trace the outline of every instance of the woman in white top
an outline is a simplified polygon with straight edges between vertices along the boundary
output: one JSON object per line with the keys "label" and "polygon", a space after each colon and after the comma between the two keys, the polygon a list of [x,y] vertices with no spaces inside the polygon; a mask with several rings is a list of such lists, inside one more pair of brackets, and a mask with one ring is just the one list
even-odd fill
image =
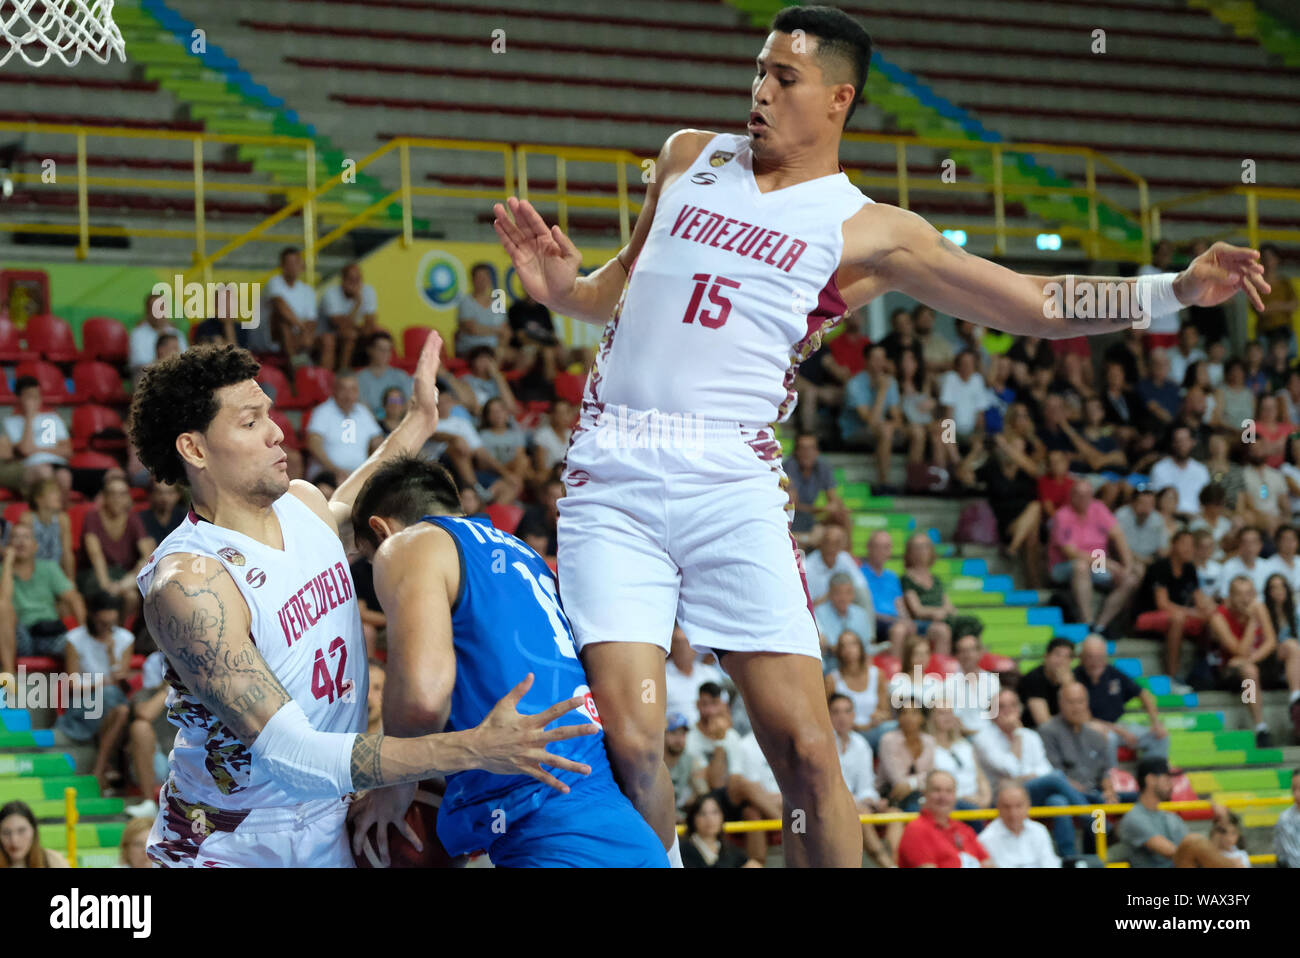
{"label": "woman in white top", "polygon": [[931,653],[930,642],[925,636],[914,635],[905,640],[900,671],[888,679],[888,704],[894,711],[915,700],[917,705],[939,701],[943,691],[943,679],[941,675],[927,672]]}
{"label": "woman in white top", "polygon": [[[951,773],[956,781],[957,809],[981,809],[991,807],[991,787],[977,760],[973,746],[963,733],[962,728],[951,707],[936,707],[930,713],[928,730],[936,741],[934,768]],[[988,820],[968,820],[968,824],[977,832],[983,829]]]}
{"label": "woman in white top", "polygon": [[862,639],[853,632],[845,630],[839,637],[835,646],[835,656],[839,666],[824,677],[827,696],[837,693],[847,696],[854,704],[854,730],[865,735],[890,719],[892,712],[889,706],[888,683],[881,670],[867,658]]}

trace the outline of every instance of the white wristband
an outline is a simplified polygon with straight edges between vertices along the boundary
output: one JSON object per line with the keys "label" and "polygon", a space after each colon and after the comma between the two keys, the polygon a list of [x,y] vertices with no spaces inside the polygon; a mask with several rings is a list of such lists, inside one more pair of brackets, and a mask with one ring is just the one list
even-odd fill
{"label": "white wristband", "polygon": [[263,763],[272,777],[285,792],[300,801],[341,797],[353,791],[351,768],[351,757],[356,733],[328,733],[315,730],[299,704],[291,699],[278,710],[266,724],[250,748],[254,760]]}
{"label": "white wristband", "polygon": [[1184,306],[1178,299],[1174,292],[1174,280],[1178,277],[1178,273],[1163,273],[1138,276],[1136,286],[1137,308],[1142,325],[1135,324],[1135,328],[1147,328],[1152,318],[1179,312]]}

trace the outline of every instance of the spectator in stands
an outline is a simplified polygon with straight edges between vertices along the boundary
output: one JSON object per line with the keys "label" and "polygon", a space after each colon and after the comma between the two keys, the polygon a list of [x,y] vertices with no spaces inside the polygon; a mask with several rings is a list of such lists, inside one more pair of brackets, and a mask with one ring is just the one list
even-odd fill
{"label": "spectator in stands", "polygon": [[700,721],[698,702],[701,686],[708,683],[721,687],[725,679],[718,665],[706,663],[692,647],[685,633],[680,626],[675,624],[673,631],[668,658],[665,664],[665,699],[667,711],[684,715],[692,726]]}
{"label": "spectator in stands", "polygon": [[1042,663],[1023,675],[1017,687],[1017,691],[1024,704],[1021,720],[1027,729],[1039,729],[1059,712],[1059,692],[1063,686],[1072,682],[1071,665],[1074,654],[1074,645],[1071,640],[1058,636],[1049,640]]}
{"label": "spectator in stands", "polygon": [[516,413],[516,401],[510,386],[501,372],[496,358],[489,346],[479,346],[470,350],[466,358],[469,366],[469,372],[462,377],[462,381],[473,391],[475,399],[481,408],[491,399],[500,397],[505,403],[511,416]]}
{"label": "spectator in stands", "polygon": [[83,568],[77,577],[78,588],[86,598],[100,591],[122,598],[124,619],[130,620],[140,606],[140,595],[136,578],[158,543],[147,534],[140,513],[133,511],[130,490],[125,478],[110,476],[105,479],[99,498],[99,505],[88,512],[84,522],[82,540],[88,568]]}
{"label": "spectator in stands", "polygon": [[494,275],[493,268],[489,263],[481,262],[473,265],[470,272],[472,291],[462,295],[457,304],[457,327],[455,345],[457,355],[469,359],[472,351],[484,347],[488,348],[494,357],[500,355],[508,347],[512,332],[508,323],[504,295],[498,297],[493,285]]}
{"label": "spectator in stands", "polygon": [[951,655],[952,639],[968,634],[980,635],[984,627],[977,617],[959,613],[946,593],[943,584],[933,573],[932,568],[936,558],[934,544],[926,533],[917,533],[909,538],[904,554],[904,573],[901,584],[908,610],[920,632],[928,637],[935,652],[942,655]]}
{"label": "spectator in stands", "polygon": [[956,442],[945,442],[943,447],[954,465],[958,460],[958,452],[982,443],[984,431],[984,411],[989,405],[987,386],[983,377],[976,369],[977,357],[973,351],[965,350],[956,359],[955,368],[944,375],[940,388],[939,403],[942,408],[942,417],[952,421]]}
{"label": "spectator in stands", "polygon": [[1105,369],[1105,386],[1101,397],[1105,408],[1107,421],[1116,428],[1119,437],[1122,442],[1129,442],[1136,436],[1141,418],[1140,401],[1136,391],[1130,384],[1132,380],[1128,376],[1124,364],[1117,361],[1107,361]]}
{"label": "spectator in stands", "polygon": [[854,579],[845,572],[836,572],[831,575],[827,601],[815,606],[814,619],[821,637],[824,657],[829,655],[832,647],[843,632],[851,631],[864,643],[870,640],[877,634],[872,607],[862,605],[855,601],[857,597]]}
{"label": "spectator in stands", "polygon": [[918,379],[928,383],[930,375],[926,364],[922,341],[916,335],[912,316],[906,309],[898,308],[893,311],[890,320],[890,332],[881,341],[885,347],[888,358],[899,375],[900,381],[905,377],[902,371],[902,357],[904,353],[911,353],[920,370]]}
{"label": "spectator in stands", "polygon": [[1165,663],[1168,674],[1176,681],[1181,674],[1181,648],[1185,638],[1200,639],[1215,608],[1211,596],[1202,590],[1195,564],[1194,535],[1183,529],[1172,537],[1169,557],[1158,559],[1147,572],[1137,604],[1139,612],[1134,624],[1134,631],[1140,634],[1159,633],[1165,638]]}
{"label": "spectator in stands", "polygon": [[954,643],[954,652],[959,669],[945,678],[954,714],[966,734],[973,734],[979,731],[987,724],[995,706],[1001,681],[1000,676],[983,668],[982,664],[986,651],[979,637],[970,634],[959,637]]}
{"label": "spectator in stands", "polygon": [[1237,498],[1237,511],[1243,522],[1257,527],[1271,536],[1279,525],[1289,516],[1290,510],[1287,484],[1280,471],[1268,465],[1266,451],[1253,442],[1243,445],[1246,464],[1241,470],[1241,491]]}
{"label": "spectator in stands", "polygon": [[[793,454],[784,461],[783,468],[790,481],[790,495],[794,512],[790,529],[799,545],[806,549],[817,548],[825,529],[820,520],[848,527],[850,520],[848,511],[839,493],[831,467],[821,458],[816,435],[811,433],[800,433],[796,440]],[[824,493],[826,499],[825,505],[817,505],[818,498]]]}
{"label": "spectator in stands", "polygon": [[1172,486],[1166,486],[1156,491],[1155,504],[1155,511],[1164,524],[1168,538],[1171,539],[1173,535],[1185,527],[1184,520],[1180,518],[1177,512],[1178,504],[1178,490]]}
{"label": "spectator in stands", "polygon": [[340,483],[339,478],[331,471],[325,470],[317,473],[311,482],[322,494],[327,500],[332,498]]}
{"label": "spectator in stands", "polygon": [[1077,429],[1066,419],[1062,424],[1062,429],[1073,446],[1073,454],[1084,469],[1084,475],[1094,487],[1097,495],[1109,507],[1118,497],[1119,487],[1114,477],[1116,473],[1126,473],[1128,469],[1127,455],[1122,447],[1115,428],[1106,422],[1105,408],[1100,397],[1093,395],[1084,401],[1082,425]]}
{"label": "spectator in stands", "polygon": [[[1130,677],[1110,664],[1106,641],[1098,636],[1089,636],[1079,647],[1080,664],[1074,669],[1074,677],[1089,691],[1089,709],[1094,727],[1106,734],[1112,747],[1122,744],[1144,756],[1167,757],[1169,746],[1168,733],[1158,715],[1156,699],[1148,690],[1141,687]],[[1139,698],[1149,721],[1146,727],[1122,721],[1127,703],[1134,698]]]}
{"label": "spectator in stands", "polygon": [[119,867],[132,868],[150,868],[154,867],[146,852],[148,836],[153,822],[145,818],[133,818],[123,829],[119,846]]}
{"label": "spectator in stands", "polygon": [[1300,547],[1300,532],[1292,525],[1279,526],[1275,533],[1275,543],[1276,551],[1270,560],[1278,574],[1282,575],[1289,588],[1294,591],[1300,591],[1300,558],[1296,555]]}
{"label": "spectator in stands", "polygon": [[143,316],[130,331],[128,345],[128,362],[133,378],[144,368],[155,362],[157,357],[157,342],[162,333],[176,336],[180,352],[186,349],[186,337],[183,331],[172,325],[171,318],[166,315],[166,303],[163,297],[151,292],[145,299]]}
{"label": "spectator in stands", "polygon": [[0,427],[0,488],[8,489],[14,491],[21,491],[27,486],[27,471],[25,465],[16,458],[14,448],[6,430]]}
{"label": "spectator in stands", "polygon": [[545,420],[533,429],[529,440],[534,476],[541,477],[549,474],[556,464],[564,461],[572,434],[575,415],[574,407],[567,399],[555,398]]}
{"label": "spectator in stands", "polygon": [[924,636],[913,634],[905,640],[898,670],[888,678],[889,701],[892,708],[897,709],[905,702],[914,700],[919,703],[937,701],[936,696],[943,693],[944,675],[934,661],[929,640]]}
{"label": "spectator in stands", "polygon": [[908,440],[907,462],[911,465],[938,464],[947,460],[942,449],[943,427],[937,416],[939,408],[927,373],[915,351],[905,349],[900,352],[897,364],[901,411]]}
{"label": "spectator in stands", "polygon": [[[1190,364],[1182,384],[1186,395],[1190,396],[1194,390],[1199,390],[1203,395],[1204,406],[1200,420],[1202,431],[1206,429],[1213,431],[1224,429],[1218,387],[1213,384],[1211,373],[1212,366],[1207,360]],[[1193,454],[1194,458],[1204,458],[1205,451],[1199,448],[1201,436],[1197,436],[1198,448]],[[1204,440],[1208,442],[1208,435]]]}
{"label": "spectator in stands", "polygon": [[841,695],[853,702],[854,712],[853,728],[867,739],[874,749],[880,738],[888,730],[883,726],[891,720],[892,712],[889,701],[888,678],[868,657],[859,632],[844,630],[838,635],[834,644],[836,667],[824,676],[827,696]]}
{"label": "spectator in stands", "polygon": [[[956,808],[962,810],[982,809],[990,806],[992,792],[966,730],[951,707],[937,706],[930,711],[928,729],[936,742],[935,767],[953,775],[957,788]],[[977,820],[971,824],[976,833],[982,832],[986,822]]]}
{"label": "spectator in stands", "polygon": [[1122,507],[1114,513],[1117,526],[1121,531],[1130,551],[1138,561],[1139,567],[1145,567],[1168,552],[1169,533],[1163,518],[1156,510],[1156,492],[1149,484],[1138,488],[1132,502]]}
{"label": "spectator in stands", "polygon": [[1277,569],[1272,559],[1260,558],[1263,539],[1260,529],[1253,526],[1247,526],[1238,533],[1236,555],[1224,561],[1219,580],[1219,591],[1215,597],[1226,597],[1232,580],[1239,576],[1244,576],[1250,580],[1257,595],[1262,595],[1269,575]]}
{"label": "spectator in stands", "polygon": [[1280,469],[1286,458],[1287,440],[1296,428],[1292,422],[1279,419],[1280,403],[1275,395],[1266,395],[1259,397],[1255,422],[1255,443],[1266,455],[1265,462],[1274,469]]}
{"label": "spectator in stands", "polygon": [[16,799],[0,807],[0,868],[70,868],[68,860],[58,851],[41,847],[36,819],[29,805]]}
{"label": "spectator in stands", "polygon": [[497,397],[485,402],[479,428],[479,436],[484,449],[496,464],[489,472],[494,472],[496,476],[513,479],[521,489],[531,476],[532,466],[527,454],[528,435],[511,416],[503,400]]}
{"label": "spectator in stands", "polygon": [[998,816],[980,834],[980,841],[998,868],[1061,868],[1061,860],[1054,849],[1050,833],[1044,824],[1029,819],[1030,799],[1025,787],[1016,781],[1006,780],[998,787],[996,802]]}
{"label": "spectator in stands", "polygon": [[725,838],[722,830],[724,815],[721,805],[713,794],[704,794],[691,803],[686,812],[686,840],[681,845],[682,865],[687,868],[726,868],[757,867],[758,863],[748,859],[739,849]]}
{"label": "spectator in stands", "polygon": [[1285,480],[1289,493],[1289,514],[1291,519],[1300,519],[1300,435],[1293,435],[1287,438],[1287,455],[1286,460],[1279,469]]}
{"label": "spectator in stands", "polygon": [[[1148,349],[1171,347],[1176,343],[1180,319],[1180,312],[1176,310],[1169,313],[1151,317],[1146,331],[1149,342]],[[1153,247],[1151,264],[1139,266],[1138,275],[1156,275],[1170,271],[1174,253],[1174,246],[1169,239],[1161,239]]]}
{"label": "spectator in stands", "polygon": [[[1247,575],[1239,575],[1229,580],[1227,601],[1210,617],[1208,630],[1217,648],[1212,648],[1208,657],[1210,665],[1216,669],[1216,682],[1219,688],[1236,693],[1247,688],[1259,690],[1289,687],[1293,704],[1300,696],[1300,645],[1294,638],[1279,642],[1267,610]],[[1241,697],[1254,723],[1257,748],[1271,748],[1272,737],[1258,693]]]}
{"label": "spectator in stands", "polygon": [[38,380],[30,376],[19,376],[13,390],[18,401],[17,411],[4,420],[5,432],[17,457],[21,458],[25,470],[24,485],[52,475],[59,479],[60,486],[66,493],[71,487],[71,476],[67,469],[67,461],[72,455],[71,437],[63,420],[57,413],[42,411],[42,396]]}
{"label": "spectator in stands", "polygon": [[965,822],[950,819],[950,815],[956,804],[956,781],[950,773],[937,769],[930,772],[925,779],[925,804],[917,818],[907,824],[900,841],[898,859],[901,868],[936,867],[997,867],[974,832]]}
{"label": "spectator in stands", "polygon": [[64,615],[71,615],[79,626],[85,621],[86,613],[82,597],[54,562],[35,559],[36,545],[30,526],[19,523],[12,528],[0,572],[0,608],[8,607],[14,610],[13,633],[0,636],[0,672],[15,672],[15,657],[40,656],[62,658],[66,639],[66,627],[62,620]]}
{"label": "spectator in stands", "polygon": [[1228,535],[1236,529],[1236,522],[1225,512],[1226,491],[1220,483],[1211,482],[1200,491],[1199,498],[1200,510],[1188,524],[1187,529],[1194,533],[1201,530],[1207,530],[1212,546],[1212,557],[1217,560],[1222,560],[1224,554],[1222,544]]}
{"label": "spectator in stands", "polygon": [[367,724],[366,733],[371,734],[377,734],[382,731],[383,694],[386,683],[386,667],[384,663],[372,657],[368,663],[370,679],[367,703]]}
{"label": "spectator in stands", "polygon": [[[168,720],[166,703],[171,687],[165,679],[167,664],[165,656],[160,650],[148,655],[141,671],[141,688],[130,698],[130,714],[127,732],[127,751],[134,777],[144,797],[142,801],[123,810],[130,816],[138,816],[150,824],[159,809],[154,799],[158,792],[159,783],[166,780],[169,771],[168,760],[178,729]],[[374,671],[370,674],[372,692],[374,687]]]}
{"label": "spectator in stands", "polygon": [[319,326],[320,362],[323,367],[341,372],[352,368],[353,351],[359,336],[373,336],[377,328],[377,296],[373,287],[363,281],[360,264],[352,261],[342,269],[339,284],[329,286],[322,292],[319,305]]}
{"label": "spectator in stands", "polygon": [[536,346],[544,350],[558,346],[558,339],[555,331],[554,320],[549,309],[535,300],[526,292],[507,309],[507,318],[512,334],[512,345],[521,349],[531,345]]}
{"label": "spectator in stands", "polygon": [[1258,340],[1252,340],[1246,344],[1244,361],[1245,365],[1245,382],[1257,399],[1269,388],[1269,375],[1264,366],[1265,349],[1262,343]]}
{"label": "spectator in stands", "polygon": [[1270,394],[1280,392],[1285,389],[1291,374],[1294,370],[1291,359],[1290,346],[1286,339],[1274,338],[1270,343],[1265,368],[1269,378],[1267,389]]}
{"label": "spectator in stands", "polygon": [[1051,521],[1058,511],[1067,506],[1073,489],[1079,479],[1071,475],[1069,470],[1070,464],[1069,454],[1065,450],[1055,449],[1047,453],[1047,470],[1037,478],[1038,501],[1044,517],[1052,528]]}
{"label": "spectator in stands", "polygon": [[1283,418],[1294,423],[1300,423],[1300,368],[1290,367],[1286,377],[1284,386],[1275,393],[1281,404],[1281,413]]}
{"label": "spectator in stands", "polygon": [[[976,735],[973,744],[995,789],[1006,779],[1017,781],[1025,786],[1033,806],[1068,806],[1086,804],[1084,798],[1048,760],[1042,739],[1036,731],[1024,728],[1020,718],[1022,710],[1019,696],[1013,689],[1002,688],[998,698],[998,710],[993,722]],[[1054,818],[1051,827],[1058,853],[1064,858],[1074,856],[1076,847],[1074,825],[1069,817]]]}
{"label": "spectator in stands", "polygon": [[903,428],[902,414],[898,384],[889,372],[885,350],[881,343],[867,347],[865,369],[849,380],[845,388],[843,408],[840,419],[841,438],[849,448],[861,448],[871,444],[875,446],[879,481],[881,487],[887,484],[894,438]]}
{"label": "spectator in stands", "polygon": [[[835,732],[842,773],[860,815],[898,811],[880,796],[876,788],[873,753],[870,746],[861,735],[854,734],[854,703],[847,695],[833,693],[827,698],[832,727]],[[875,825],[864,823],[862,827],[864,847],[868,855],[882,867],[896,867],[896,858],[893,852],[901,838],[903,827],[901,821],[886,825],[886,844],[881,841]]]}
{"label": "spectator in stands", "polygon": [[207,317],[193,329],[193,345],[218,344],[236,345],[242,348],[250,348],[253,330],[249,329],[246,321],[240,319],[237,291],[232,283],[225,288],[217,290],[213,306],[215,315]]}
{"label": "spectator in stands", "polygon": [[886,732],[879,740],[879,768],[881,782],[890,803],[904,811],[915,811],[920,807],[925,776],[935,768],[936,740],[925,729],[927,714],[919,701],[908,699],[897,710],[897,728]]}
{"label": "spectator in stands", "polygon": [[134,652],[134,639],[131,633],[120,625],[123,604],[119,596],[100,591],[88,598],[86,624],[68,631],[64,657],[66,670],[69,674],[72,699],[66,710],[56,721],[55,728],[72,741],[81,744],[98,741],[92,773],[98,780],[102,793],[109,790],[109,763],[115,761],[127,729],[130,711],[126,696],[120,686],[128,677]]}
{"label": "spectator in stands", "polygon": [[1300,769],[1292,769],[1290,786],[1293,804],[1286,807],[1279,817],[1274,827],[1274,847],[1278,867],[1293,868],[1300,868]]}
{"label": "spectator in stands", "polygon": [[1092,804],[1113,804],[1119,800],[1108,773],[1115,763],[1113,751],[1106,735],[1093,726],[1088,704],[1089,696],[1086,687],[1070,678],[1060,690],[1060,712],[1038,728],[1048,761],[1065,776],[1068,782]]}
{"label": "spectator in stands", "polygon": [[807,554],[804,561],[806,583],[809,595],[815,607],[829,599],[830,577],[838,571],[849,576],[853,581],[855,592],[855,601],[865,606],[871,601],[861,569],[848,550],[848,534],[842,526],[828,525],[823,535],[820,546],[817,550]]}
{"label": "spectator in stands", "polygon": [[928,372],[936,376],[944,374],[953,368],[956,354],[951,340],[935,330],[936,317],[934,309],[919,303],[911,312],[912,325],[917,340],[920,344],[923,357]]}
{"label": "spectator in stands", "polygon": [[1230,449],[1227,437],[1222,434],[1214,434],[1207,443],[1208,454],[1205,464],[1210,474],[1212,484],[1220,485],[1224,490],[1226,507],[1234,514],[1237,509],[1237,499],[1244,486],[1240,461],[1244,453],[1244,446],[1239,443]]}
{"label": "spectator in stands", "polygon": [[160,544],[185,518],[188,507],[186,503],[182,502],[180,490],[174,485],[151,479],[148,498],[149,508],[139,513],[147,537]]}
{"label": "spectator in stands", "polygon": [[1281,260],[1278,249],[1272,242],[1260,245],[1260,260],[1264,268],[1264,279],[1271,287],[1271,293],[1261,297],[1265,308],[1261,313],[1257,311],[1256,336],[1282,336],[1289,342],[1293,340],[1292,315],[1300,306],[1296,291],[1289,279],[1280,270]]}
{"label": "spectator in stands", "polygon": [[673,784],[675,804],[678,823],[685,823],[685,811],[697,797],[709,792],[703,774],[703,767],[694,756],[688,755],[685,750],[686,736],[690,723],[685,715],[679,712],[669,711],[666,718],[665,743],[665,762]]}
{"label": "spectator in stands", "polygon": [[1170,363],[1170,374],[1173,380],[1186,385],[1185,380],[1188,369],[1196,363],[1207,360],[1207,355],[1200,345],[1200,332],[1193,324],[1185,324],[1178,330],[1178,345],[1167,353]]}
{"label": "spectator in stands", "polygon": [[1215,849],[1208,836],[1189,832],[1180,816],[1159,809],[1159,804],[1170,800],[1174,791],[1167,761],[1162,758],[1148,758],[1138,764],[1137,779],[1140,792],[1138,800],[1120,821],[1119,832],[1122,839],[1130,848],[1130,865],[1135,868],[1166,867],[1236,867],[1235,861]]}
{"label": "spectator in stands", "polygon": [[335,377],[332,397],[311,410],[306,435],[308,449],[314,461],[312,476],[321,471],[332,471],[340,483],[363,463],[382,439],[383,433],[371,411],[360,402],[360,393],[357,375],[345,373]]}
{"label": "spectator in stands", "polygon": [[1225,365],[1224,382],[1220,389],[1219,401],[1224,427],[1235,432],[1242,430],[1254,415],[1256,404],[1256,394],[1247,386],[1245,365],[1239,358],[1232,358]]}
{"label": "spectator in stands", "polygon": [[1191,458],[1194,443],[1191,431],[1183,425],[1175,428],[1171,436],[1171,454],[1157,462],[1150,472],[1150,483],[1154,488],[1175,487],[1178,493],[1178,513],[1188,517],[1196,515],[1200,510],[1200,493],[1211,482],[1208,470],[1203,464]]}
{"label": "spectator in stands", "polygon": [[280,256],[280,272],[270,278],[264,290],[263,321],[257,330],[251,330],[254,352],[273,352],[271,339],[278,343],[281,351],[293,366],[306,365],[310,362],[307,352],[314,341],[317,317],[317,300],[314,288],[301,278],[304,271],[303,256],[297,248],[289,247],[282,250]]}
{"label": "spectator in stands", "polygon": [[695,710],[700,719],[690,727],[687,737],[687,750],[704,762],[710,788],[724,787],[730,769],[740,769],[740,736],[733,726],[731,713],[721,684],[707,681],[699,684]]}
{"label": "spectator in stands", "polygon": [[516,534],[546,559],[552,559],[557,556],[558,502],[565,497],[566,487],[562,479],[554,473],[536,490],[536,502],[526,508]]}
{"label": "spectator in stands", "polygon": [[1224,808],[1221,816],[1216,815],[1210,830],[1210,839],[1214,849],[1236,863],[1238,867],[1248,868],[1252,867],[1248,853],[1245,849],[1242,834],[1242,825],[1240,817]]}
{"label": "spectator in stands", "polygon": [[1055,512],[1051,526],[1049,556],[1052,581],[1061,585],[1070,582],[1080,616],[1091,619],[1093,586],[1112,588],[1089,631],[1104,633],[1111,621],[1127,608],[1142,580],[1142,569],[1130,549],[1122,529],[1108,508],[1094,499],[1091,485],[1085,479],[1074,483],[1068,505]]}
{"label": "spectator in stands", "polygon": [[843,396],[843,388],[850,376],[846,368],[839,365],[835,360],[828,344],[824,343],[798,364],[793,387],[797,396],[795,411],[797,425],[801,432],[815,433],[819,430],[822,411],[833,413],[841,408]]}
{"label": "spectator in stands", "polygon": [[1017,394],[1011,379],[1012,361],[1004,354],[992,357],[989,362],[990,370],[987,382],[989,404],[985,411],[986,431],[991,435],[1002,434],[1005,415],[1011,404],[1015,401]]}
{"label": "spectator in stands", "polygon": [[407,393],[399,386],[390,386],[382,393],[380,413],[377,418],[379,425],[385,436],[389,435],[400,423],[408,407]]}
{"label": "spectator in stands", "polygon": [[988,501],[997,522],[1000,535],[1004,543],[1002,551],[1007,557],[1023,556],[1028,586],[1034,589],[1040,587],[1042,507],[1037,500],[1037,480],[1042,471],[1040,465],[1027,455],[1023,438],[999,433],[993,437],[993,454],[977,473],[977,478],[983,483]]}
{"label": "spectator in stands", "polygon": [[76,557],[73,549],[70,518],[63,506],[63,493],[57,481],[47,477],[33,484],[28,495],[29,510],[23,514],[19,521],[27,523],[31,528],[37,543],[36,559],[55,562],[69,579],[75,578]]}
{"label": "spectator in stands", "polygon": [[[387,390],[395,387],[401,389],[405,398],[410,398],[414,382],[409,374],[391,364],[394,348],[392,336],[385,330],[378,330],[370,335],[366,341],[367,365],[355,373],[361,401],[376,417],[383,414],[383,398]],[[348,366],[339,368],[340,374],[350,368],[350,361]]]}
{"label": "spectator in stands", "polygon": [[1141,406],[1141,418],[1153,429],[1169,425],[1177,417],[1182,400],[1179,383],[1172,378],[1168,354],[1162,349],[1152,349],[1149,359],[1151,370],[1149,378],[1139,380],[1137,391]]}
{"label": "spectator in stands", "polygon": [[885,567],[893,549],[892,538],[888,531],[882,529],[872,533],[867,542],[867,560],[860,570],[870,594],[877,628],[875,642],[889,642],[891,654],[898,658],[901,654],[903,640],[913,632],[914,626],[906,607],[898,574]]}

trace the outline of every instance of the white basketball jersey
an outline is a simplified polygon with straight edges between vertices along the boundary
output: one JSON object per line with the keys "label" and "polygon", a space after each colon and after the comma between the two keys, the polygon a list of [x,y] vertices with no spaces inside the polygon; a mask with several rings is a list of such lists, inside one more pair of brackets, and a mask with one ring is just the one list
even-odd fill
{"label": "white basketball jersey", "polygon": [[594,412],[610,403],[762,426],[786,419],[794,406],[793,382],[797,365],[820,345],[821,335],[843,316],[846,307],[834,282],[843,248],[842,224],[869,201],[842,172],[761,194],[754,177],[748,136],[724,134],[710,140],[691,167],[660,194],[651,229],[604,334],[588,384],[583,411]]}
{"label": "white basketball jersey", "polygon": [[[166,537],[137,576],[141,593],[147,594],[159,560],[174,552],[192,553],[220,563],[235,581],[251,613],[250,637],[280,683],[302,708],[314,729],[327,732],[364,732],[367,725],[368,668],[366,646],[349,566],[339,537],[310,508],[288,492],[272,504],[283,534],[283,551],[201,518],[192,509],[182,524]],[[172,687],[167,700],[169,720],[179,728],[171,758],[169,794],[184,805],[231,811],[298,805],[268,775],[241,741],[185,687],[169,660],[165,677]]]}

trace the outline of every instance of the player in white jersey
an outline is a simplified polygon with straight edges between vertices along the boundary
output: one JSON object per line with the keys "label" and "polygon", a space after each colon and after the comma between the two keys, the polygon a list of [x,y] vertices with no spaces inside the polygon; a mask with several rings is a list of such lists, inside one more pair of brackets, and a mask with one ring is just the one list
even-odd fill
{"label": "player in white jersey", "polygon": [[[714,649],[742,694],[750,721],[784,794],[785,855],[789,864],[860,865],[862,845],[854,803],[842,780],[825,698],[817,636],[784,510],[788,501],[773,426],[792,410],[794,371],[836,319],[892,289],[968,321],[1022,335],[1057,338],[1118,330],[1171,307],[1216,304],[1244,289],[1258,308],[1264,283],[1257,253],[1217,243],[1179,275],[1131,278],[1024,276],[961,250],[914,213],[866,199],[837,164],[840,136],[861,94],[871,53],[871,39],[853,19],[830,7],[791,7],[778,13],[758,59],[747,137],[683,129],[669,137],[658,157],[630,243],[601,268],[579,279],[580,253],[564,234],[515,197],[496,207],[495,227],[527,293],[557,312],[606,327],[566,463],[567,496],[559,506],[559,588],[586,666],[620,784],[675,856],[672,780],[662,761],[664,664],[675,617],[696,647]],[[1121,293],[1123,309],[1100,313],[1056,308],[1083,289]]]}
{"label": "player in white jersey", "polygon": [[419,449],[437,427],[436,376],[441,339],[430,335],[418,363],[410,411],[381,447],[340,485],[329,502],[312,484],[288,479],[281,429],[269,417],[270,401],[254,378],[259,366],[250,353],[232,346],[200,347],[150,366],[134,393],[129,429],[141,460],[159,481],[187,483],[194,503],[186,520],[158,547],[138,576],[148,625],[167,661],[169,719],[179,727],[161,807],[149,839],[148,856],[162,866],[350,866],[353,862],[344,826],[350,793],[472,768],[506,774],[526,773],[565,790],[541,765],[588,774],[590,768],[546,752],[545,743],[598,731],[595,725],[569,725],[545,732],[545,725],[584,703],[576,697],[536,715],[522,716],[513,708],[531,685],[530,675],[476,729],[400,740],[367,733],[367,653],[346,553],[352,549],[351,504],[380,462]]}

